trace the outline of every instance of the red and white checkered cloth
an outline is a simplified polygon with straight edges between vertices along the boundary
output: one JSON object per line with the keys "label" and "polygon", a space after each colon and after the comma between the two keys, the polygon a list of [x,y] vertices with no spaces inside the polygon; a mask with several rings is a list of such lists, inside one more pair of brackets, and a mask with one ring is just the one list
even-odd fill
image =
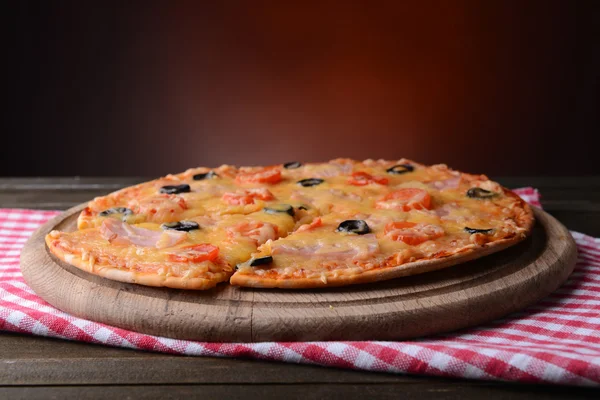
{"label": "red and white checkered cloth", "polygon": [[[576,232],[572,233],[579,247],[579,257],[574,273],[562,287],[538,303],[522,311],[480,327],[418,340],[395,342],[370,341],[354,342],[309,342],[211,343],[177,340],[138,333],[71,316],[51,306],[39,297],[24,283],[19,266],[19,254],[24,243],[38,226],[59,212],[9,209],[0,209],[0,330],[9,331],[130,348],[189,355],[243,357],[367,370],[467,378],[586,385],[600,385],[600,240]],[[530,187],[515,191],[532,204],[539,205],[538,192]]]}

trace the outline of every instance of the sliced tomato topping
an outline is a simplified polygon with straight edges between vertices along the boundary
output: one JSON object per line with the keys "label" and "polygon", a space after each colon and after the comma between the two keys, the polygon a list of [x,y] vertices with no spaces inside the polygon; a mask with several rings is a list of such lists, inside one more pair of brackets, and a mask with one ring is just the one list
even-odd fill
{"label": "sliced tomato topping", "polygon": [[441,237],[445,234],[443,229],[437,225],[425,224],[418,224],[411,222],[402,221],[398,222],[391,222],[387,224],[383,232],[394,241],[401,241],[410,245],[418,245],[427,241]]}
{"label": "sliced tomato topping", "polygon": [[320,217],[318,217],[314,219],[313,220],[310,224],[300,226],[297,230],[296,232],[299,232],[306,231],[314,229],[323,225],[322,220]]}
{"label": "sliced tomato topping", "polygon": [[232,205],[243,205],[254,204],[256,199],[263,200],[271,200],[275,199],[274,195],[268,190],[264,188],[258,189],[251,189],[225,193],[222,197],[222,200],[226,203]]}
{"label": "sliced tomato topping", "polygon": [[412,209],[420,210],[425,209],[431,209],[431,197],[427,191],[417,188],[404,188],[392,192],[388,194],[381,200],[376,203],[376,207],[382,209],[399,209],[405,211],[409,211]]}
{"label": "sliced tomato topping", "polygon": [[354,172],[351,177],[348,181],[348,183],[357,186],[363,186],[369,184],[375,183],[383,185],[387,185],[389,181],[387,178],[378,176],[373,176],[365,172],[359,171],[361,172]]}
{"label": "sliced tomato topping", "polygon": [[385,227],[384,231],[385,235],[394,230],[412,228],[416,226],[418,224],[411,222],[405,221],[402,221],[398,222],[392,222],[388,223]]}
{"label": "sliced tomato topping", "polygon": [[205,243],[206,244],[199,244],[186,247],[179,249],[177,253],[169,253],[169,261],[180,262],[192,262],[196,263],[204,261],[214,261],[218,256],[219,252],[219,248],[213,245]]}
{"label": "sliced tomato topping", "polygon": [[267,222],[251,221],[249,222],[243,222],[227,230],[227,234],[230,239],[233,239],[237,236],[241,236],[249,238],[255,241],[258,246],[264,243],[268,240],[276,240],[279,236],[277,226]]}
{"label": "sliced tomato topping", "polygon": [[235,179],[237,183],[263,183],[274,184],[280,182],[282,178],[280,169],[273,167],[265,168],[257,171],[249,172],[239,172]]}

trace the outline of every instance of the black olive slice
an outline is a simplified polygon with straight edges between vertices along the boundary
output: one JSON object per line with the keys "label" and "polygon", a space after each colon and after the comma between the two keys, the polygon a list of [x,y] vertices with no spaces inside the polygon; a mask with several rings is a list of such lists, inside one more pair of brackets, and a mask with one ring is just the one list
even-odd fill
{"label": "black olive slice", "polygon": [[131,209],[123,207],[113,207],[115,208],[110,208],[99,213],[98,215],[103,217],[114,214],[123,214],[123,216],[133,215],[133,211]]}
{"label": "black olive slice", "polygon": [[485,229],[478,229],[467,227],[466,227],[463,229],[467,232],[471,234],[477,233],[490,234],[494,230],[493,228]]}
{"label": "black olive slice", "polygon": [[302,205],[297,208],[300,210],[308,210],[308,207],[304,205]]}
{"label": "black olive slice", "polygon": [[295,212],[292,206],[288,204],[282,204],[278,205],[275,205],[267,207],[263,209],[265,213],[272,214],[285,213],[291,216],[295,216]]}
{"label": "black olive slice", "polygon": [[361,235],[371,232],[370,228],[364,220],[346,220],[339,224],[338,228],[335,230],[338,232],[344,232],[353,233]]}
{"label": "black olive slice", "polygon": [[296,169],[302,166],[302,163],[295,161],[294,162],[290,162],[283,164],[283,167],[286,169]]}
{"label": "black olive slice", "polygon": [[266,256],[260,258],[254,259],[250,262],[250,266],[252,267],[270,264],[273,262],[273,257],[271,256]]}
{"label": "black olive slice", "polygon": [[414,167],[412,165],[406,164],[399,164],[387,169],[386,172],[390,173],[391,174],[402,174],[414,171]]}
{"label": "black olive slice", "polygon": [[213,171],[210,171],[206,173],[201,173],[193,175],[193,180],[197,180],[196,181],[200,180],[211,179],[219,177],[220,176]]}
{"label": "black olive slice", "polygon": [[190,192],[191,190],[190,186],[187,184],[182,184],[180,185],[172,185],[164,186],[160,189],[160,193],[169,194],[176,194]]}
{"label": "black olive slice", "polygon": [[318,185],[324,182],[324,180],[319,178],[308,178],[299,181],[296,183],[304,187],[309,187]]}
{"label": "black olive slice", "polygon": [[188,232],[194,230],[200,229],[200,228],[199,224],[193,221],[187,221],[183,221],[167,223],[163,223],[161,226],[162,229],[167,230],[172,230]]}
{"label": "black olive slice", "polygon": [[474,188],[469,189],[466,194],[468,198],[483,199],[487,199],[492,198],[498,195],[498,193],[483,189],[478,187],[474,187]]}

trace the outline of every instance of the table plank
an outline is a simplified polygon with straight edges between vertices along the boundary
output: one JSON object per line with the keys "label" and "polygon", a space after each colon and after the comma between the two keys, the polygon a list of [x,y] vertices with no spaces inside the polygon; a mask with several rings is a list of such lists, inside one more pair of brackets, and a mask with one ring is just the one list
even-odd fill
{"label": "table plank", "polygon": [[302,400],[319,399],[362,400],[374,398],[383,399],[396,399],[400,398],[410,400],[434,399],[438,400],[453,399],[480,399],[509,398],[513,400],[540,399],[590,399],[599,393],[595,389],[524,385],[506,385],[482,382],[474,383],[441,383],[413,384],[396,384],[368,383],[364,384],[316,383],[281,385],[258,384],[174,385],[159,385],[71,386],[35,387],[0,387],[0,398],[29,400],[74,398],[84,400],[91,399],[124,398],[162,399],[171,398],[236,399],[252,399],[267,400],[271,399]]}
{"label": "table plank", "polygon": [[[0,178],[0,207],[9,208],[32,208],[50,210],[64,210],[89,200],[97,196],[101,196],[124,187],[150,179],[142,177],[128,177],[108,178],[102,177],[64,178]],[[542,195],[542,203],[546,211],[567,225],[568,228],[594,236],[600,236],[600,177],[500,177],[496,179],[505,186],[513,188],[527,186],[537,187]]]}
{"label": "table plank", "polygon": [[7,208],[32,208],[48,210],[63,210],[90,200],[95,197],[104,195],[117,190],[149,179],[138,177],[116,178],[104,178],[100,177],[84,178],[73,177],[73,178],[61,177],[63,178],[0,178],[0,207]]}
{"label": "table plank", "polygon": [[[100,177],[72,178],[63,177],[61,178],[0,178],[0,206],[7,207],[20,205],[24,201],[29,204],[41,206],[48,203],[60,203],[73,205],[90,199],[95,196],[107,194],[118,189],[151,179],[147,177],[129,177],[107,178]],[[538,188],[549,206],[555,206],[559,208],[598,209],[600,205],[600,177],[560,177],[556,178],[540,177],[500,177],[494,178],[504,185],[511,188],[530,186]]]}
{"label": "table plank", "polygon": [[6,333],[0,333],[0,385],[57,385],[80,384],[147,384],[222,383],[295,383],[302,382],[323,383],[334,382],[381,383],[411,381],[407,376],[378,373],[364,374],[358,371],[250,360],[236,360],[211,357],[189,357],[156,353],[38,337]]}

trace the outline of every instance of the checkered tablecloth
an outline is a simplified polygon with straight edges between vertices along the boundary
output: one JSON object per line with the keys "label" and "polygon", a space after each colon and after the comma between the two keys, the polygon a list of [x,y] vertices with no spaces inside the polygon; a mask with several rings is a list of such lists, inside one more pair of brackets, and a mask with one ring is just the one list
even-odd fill
{"label": "checkered tablecloth", "polygon": [[[138,333],[71,316],[51,306],[39,297],[25,284],[19,268],[19,254],[24,243],[38,226],[59,212],[12,209],[0,209],[0,330],[9,331],[130,348],[170,353],[203,356],[246,357],[295,363],[306,363],[365,370],[469,378],[585,385],[600,385],[600,240],[572,231],[579,250],[579,256],[575,270],[567,282],[552,294],[527,309],[480,327],[411,341],[313,342],[219,343],[198,342],[177,340]],[[530,187],[515,191],[532,204],[540,205],[537,191]]]}

